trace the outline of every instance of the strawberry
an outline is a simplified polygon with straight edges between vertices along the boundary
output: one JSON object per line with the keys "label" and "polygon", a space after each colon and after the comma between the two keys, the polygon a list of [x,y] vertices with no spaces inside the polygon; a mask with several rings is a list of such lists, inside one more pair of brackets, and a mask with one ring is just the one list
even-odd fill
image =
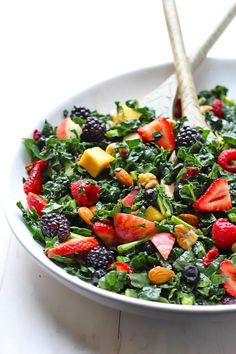
{"label": "strawberry", "polygon": [[232,207],[231,197],[229,191],[229,187],[228,182],[227,180],[223,178],[219,178],[214,181],[209,187],[205,193],[194,203],[193,207],[197,210],[203,212],[212,212],[225,211],[231,209]]}
{"label": "strawberry", "polygon": [[78,180],[78,181],[71,184],[71,193],[73,197],[77,202],[80,206],[84,206],[89,207],[95,205],[98,200],[99,194],[101,190],[99,186],[96,184],[89,183],[83,180]]}
{"label": "strawberry", "polygon": [[73,239],[62,243],[56,247],[49,249],[47,254],[49,258],[52,258],[57,255],[62,256],[64,256],[76,253],[83,252],[87,251],[99,245],[98,240],[94,237],[82,237],[84,238],[77,239]]}
{"label": "strawberry", "polygon": [[233,264],[231,260],[226,260],[220,263],[220,274],[227,277],[229,278],[224,282],[224,288],[227,294],[233,297],[236,297],[236,268]]}
{"label": "strawberry", "polygon": [[213,113],[219,118],[224,118],[223,106],[223,102],[220,100],[216,98],[215,98],[213,102],[212,109]]}
{"label": "strawberry", "polygon": [[212,247],[208,252],[203,258],[203,263],[205,266],[209,266],[212,262],[213,261],[218,258],[219,254],[219,252],[217,248],[216,247]]}
{"label": "strawberry", "polygon": [[143,218],[130,214],[120,213],[118,213],[114,215],[114,224],[116,233],[118,237],[118,241],[121,243],[126,243],[138,240],[143,238],[155,232],[156,231],[156,227],[154,222],[149,221]]}
{"label": "strawberry", "polygon": [[122,262],[115,262],[108,265],[108,267],[109,269],[115,267],[116,269],[116,271],[121,272],[125,272],[132,273],[131,267],[126,263]]}
{"label": "strawberry", "polygon": [[150,237],[150,240],[154,245],[164,259],[165,260],[167,260],[170,253],[174,245],[175,241],[175,237],[171,234],[167,232],[163,232],[154,235]]}
{"label": "strawberry", "polygon": [[35,209],[38,214],[38,215],[42,215],[42,211],[45,206],[47,205],[47,201],[38,195],[35,194],[31,192],[30,191],[27,195],[27,203],[29,207],[29,209],[35,208]]}
{"label": "strawberry", "polygon": [[218,157],[217,161],[220,166],[225,170],[229,172],[236,173],[236,165],[232,164],[233,161],[236,161],[236,149],[229,149],[222,152],[221,153]]}
{"label": "strawberry", "polygon": [[113,225],[109,225],[103,222],[98,221],[93,224],[93,230],[96,235],[103,240],[104,244],[108,246],[113,246],[117,244],[117,238],[114,226]]}
{"label": "strawberry", "polygon": [[236,226],[225,219],[221,218],[214,222],[212,230],[212,236],[215,243],[217,247],[228,249],[230,249],[232,245],[236,242]]}
{"label": "strawberry", "polygon": [[43,160],[37,160],[29,164],[27,164],[26,163],[25,168],[29,174],[30,170],[31,171],[34,166],[38,165],[40,168],[41,173],[43,171],[47,168],[47,165],[45,161]]}
{"label": "strawberry", "polygon": [[27,194],[30,192],[37,194],[41,194],[42,192],[42,182],[41,169],[39,165],[37,163],[32,169],[27,179],[24,183],[23,188],[24,188],[24,192]]}
{"label": "strawberry", "polygon": [[125,197],[123,198],[122,203],[126,206],[132,207],[135,199],[139,191],[139,188],[137,187]]}
{"label": "strawberry", "polygon": [[[175,141],[174,136],[173,129],[171,123],[165,118],[158,118],[151,122],[152,123],[147,124],[142,127],[138,128],[137,132],[140,136],[143,142],[148,142],[157,140],[156,143],[159,146],[164,148],[165,149],[169,149],[173,150]],[[155,133],[161,133],[161,137],[159,139],[155,139]]]}
{"label": "strawberry", "polygon": [[181,179],[183,181],[188,180],[188,179],[197,175],[202,172],[200,170],[195,167],[197,166],[187,166],[185,167],[187,170],[186,174],[185,172]]}

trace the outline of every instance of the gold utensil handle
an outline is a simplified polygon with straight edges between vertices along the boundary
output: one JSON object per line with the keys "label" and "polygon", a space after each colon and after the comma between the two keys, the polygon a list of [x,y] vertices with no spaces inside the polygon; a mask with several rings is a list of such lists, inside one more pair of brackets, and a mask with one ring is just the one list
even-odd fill
{"label": "gold utensil handle", "polygon": [[182,106],[182,112],[184,116],[187,116],[188,120],[188,125],[193,126],[208,127],[200,111],[199,105],[194,82],[189,63],[186,54],[181,30],[176,7],[174,0],[163,0],[163,4],[167,25],[174,58],[176,73],[178,79],[179,87],[179,93],[181,98]]}

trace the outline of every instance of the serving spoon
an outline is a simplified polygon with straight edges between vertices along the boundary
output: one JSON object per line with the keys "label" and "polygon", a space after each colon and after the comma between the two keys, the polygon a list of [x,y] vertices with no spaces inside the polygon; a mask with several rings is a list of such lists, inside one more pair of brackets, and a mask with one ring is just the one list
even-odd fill
{"label": "serving spoon", "polygon": [[[172,117],[173,109],[177,94],[178,90],[178,82],[176,74],[173,74],[166,80],[157,88],[139,100],[142,106],[147,106],[156,110],[157,116],[161,116]],[[236,14],[236,3],[234,3],[229,9],[219,23],[209,35],[202,45],[191,55],[190,60],[190,65],[192,70],[198,67],[198,66],[206,56],[209,51],[230,23]]]}

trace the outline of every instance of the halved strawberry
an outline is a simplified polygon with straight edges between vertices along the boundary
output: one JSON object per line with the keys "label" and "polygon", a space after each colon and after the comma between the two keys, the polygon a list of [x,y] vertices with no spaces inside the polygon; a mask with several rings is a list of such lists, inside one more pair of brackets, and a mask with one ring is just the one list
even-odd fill
{"label": "halved strawberry", "polygon": [[113,246],[117,244],[117,237],[114,226],[113,225],[109,225],[103,222],[98,221],[93,224],[93,230],[96,235],[103,240],[104,243],[109,246]]}
{"label": "halved strawberry", "polygon": [[225,219],[221,218],[214,222],[212,230],[212,236],[215,243],[217,247],[228,249],[230,249],[232,245],[236,242],[236,226]]}
{"label": "halved strawberry", "polygon": [[220,274],[229,278],[224,282],[224,288],[227,293],[228,294],[233,297],[236,297],[236,266],[233,266],[232,261],[230,260],[226,260],[220,263]]}
{"label": "halved strawberry", "polygon": [[232,162],[236,162],[236,149],[227,149],[229,150],[224,150],[218,157],[217,161],[220,166],[225,170],[232,173],[236,173],[236,165],[234,164],[232,164]]}
{"label": "halved strawberry", "polygon": [[132,207],[130,206],[132,206],[137,195],[139,191],[139,188],[137,187],[125,197],[123,198],[122,203],[126,206]]}
{"label": "halved strawberry", "polygon": [[[147,124],[142,127],[138,128],[138,130],[137,131],[141,138],[144,143],[157,140],[156,143],[157,145],[162,147],[165,149],[169,149],[173,150],[175,141],[174,136],[173,129],[171,124],[167,119],[163,117],[164,118],[158,118],[151,122],[151,123]],[[159,133],[158,132],[162,135],[159,139],[155,139],[155,133]]]}
{"label": "halved strawberry", "polygon": [[214,181],[209,187],[205,193],[195,202],[193,206],[196,210],[204,212],[213,212],[224,211],[228,210],[232,208],[232,203],[230,194],[229,189],[228,181],[227,180],[223,178],[219,178]]}
{"label": "halved strawberry", "polygon": [[25,168],[29,174],[30,170],[31,171],[34,166],[38,165],[40,168],[41,173],[43,171],[47,168],[47,165],[45,161],[43,160],[37,160],[29,164],[27,164],[26,163]]}
{"label": "halved strawberry", "polygon": [[115,262],[108,265],[108,267],[109,269],[113,267],[115,267],[118,272],[125,272],[132,273],[131,267],[126,263],[122,262]]}
{"label": "halved strawberry", "polygon": [[27,194],[30,192],[37,194],[41,194],[42,192],[42,182],[41,169],[39,165],[37,163],[32,169],[27,179],[24,183],[23,188],[24,188],[24,192]]}
{"label": "halved strawberry", "polygon": [[156,231],[156,227],[154,222],[149,221],[143,218],[130,214],[120,213],[118,213],[114,215],[114,224],[116,233],[118,237],[118,241],[121,243],[126,243],[138,240],[143,238],[154,233]]}
{"label": "halved strawberry", "polygon": [[80,239],[73,239],[62,243],[56,247],[52,248],[48,250],[47,255],[50,259],[57,255],[62,256],[64,256],[76,253],[87,251],[99,245],[98,240],[94,237],[84,237]]}
{"label": "halved strawberry", "polygon": [[159,252],[164,259],[165,260],[167,260],[176,240],[174,236],[171,234],[167,232],[163,232],[154,235],[150,237],[150,241],[152,242]]}
{"label": "halved strawberry", "polygon": [[97,184],[89,183],[83,180],[79,180],[71,184],[71,193],[74,199],[78,202],[80,206],[84,206],[89,207],[95,205],[98,200],[99,194],[101,190],[101,189]]}
{"label": "halved strawberry", "polygon": [[219,254],[219,252],[217,248],[216,247],[212,247],[208,252],[203,258],[203,263],[205,266],[209,266],[214,260],[218,258]]}
{"label": "halved strawberry", "polygon": [[31,192],[30,191],[27,195],[27,203],[29,207],[29,209],[35,208],[35,209],[38,214],[38,215],[42,215],[42,211],[44,207],[48,204],[47,201],[38,195]]}

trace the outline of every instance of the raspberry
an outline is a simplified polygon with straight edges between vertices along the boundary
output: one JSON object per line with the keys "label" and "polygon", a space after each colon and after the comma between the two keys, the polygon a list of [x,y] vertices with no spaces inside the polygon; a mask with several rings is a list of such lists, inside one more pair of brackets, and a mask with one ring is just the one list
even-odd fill
{"label": "raspberry", "polygon": [[75,200],[78,202],[80,206],[86,206],[88,207],[94,205],[98,200],[99,195],[101,190],[99,186],[96,184],[89,183],[83,180],[78,180],[78,181],[71,184],[71,193]]}
{"label": "raspberry", "polygon": [[104,268],[106,269],[109,264],[114,262],[114,260],[113,256],[106,248],[101,246],[97,246],[89,251],[87,255],[87,265],[90,266],[94,267],[95,269]]}
{"label": "raspberry", "polygon": [[218,160],[217,161],[220,166],[225,170],[232,173],[236,173],[236,165],[233,165],[232,162],[235,161],[236,161],[236,149],[229,149],[224,151],[218,156]]}
{"label": "raspberry", "polygon": [[55,213],[44,214],[40,219],[40,226],[42,231],[44,235],[50,238],[56,237],[57,236],[60,242],[63,242],[67,240],[67,239],[70,235],[70,224],[68,220],[64,215]]}
{"label": "raspberry", "polygon": [[215,98],[213,102],[213,106],[212,104],[213,109],[212,110],[215,115],[216,116],[220,118],[224,118],[223,105],[222,101],[216,98]]}
{"label": "raspberry", "polygon": [[36,129],[35,131],[34,129],[33,135],[33,139],[36,141],[38,141],[43,135],[40,131]]}
{"label": "raspberry", "polygon": [[175,142],[175,147],[177,152],[181,147],[190,147],[196,143],[198,141],[202,142],[203,140],[202,135],[194,128],[188,127],[190,126],[185,126],[180,129],[176,137]]}
{"label": "raspberry", "polygon": [[101,142],[104,138],[105,140],[106,127],[105,123],[98,119],[99,118],[92,117],[88,117],[85,125],[84,125],[81,137],[81,140],[89,142]]}

